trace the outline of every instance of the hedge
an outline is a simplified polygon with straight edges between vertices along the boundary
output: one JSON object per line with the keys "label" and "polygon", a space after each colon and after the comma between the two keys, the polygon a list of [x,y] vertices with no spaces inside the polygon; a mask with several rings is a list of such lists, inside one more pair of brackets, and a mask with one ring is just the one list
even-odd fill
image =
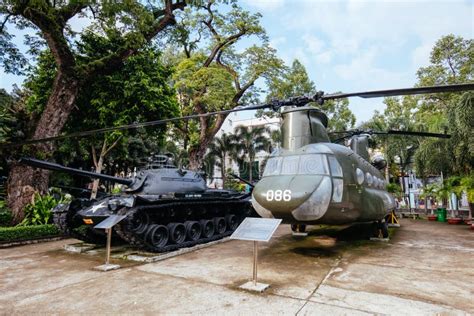
{"label": "hedge", "polygon": [[6,227],[0,227],[0,242],[8,242],[26,240],[39,238],[43,237],[56,236],[60,235],[60,232],[56,226],[51,224],[45,225],[26,226]]}

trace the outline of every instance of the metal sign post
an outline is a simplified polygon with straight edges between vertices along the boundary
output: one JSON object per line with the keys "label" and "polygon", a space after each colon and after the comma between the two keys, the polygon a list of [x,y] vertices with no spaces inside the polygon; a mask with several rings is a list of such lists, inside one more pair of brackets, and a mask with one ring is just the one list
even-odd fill
{"label": "metal sign post", "polygon": [[281,222],[281,219],[253,218],[245,218],[243,222],[239,226],[229,238],[233,239],[253,241],[253,274],[252,281],[246,283],[240,286],[240,288],[253,291],[262,292],[269,287],[269,284],[259,283],[257,282],[258,248],[258,241],[268,242]]}
{"label": "metal sign post", "polygon": [[126,217],[125,215],[112,215],[105,219],[93,228],[97,229],[104,229],[107,235],[106,250],[106,257],[105,264],[93,268],[100,271],[107,271],[114,270],[120,268],[120,265],[114,264],[110,264],[111,243],[112,235],[112,227],[118,223]]}
{"label": "metal sign post", "polygon": [[254,286],[257,286],[257,271],[258,253],[258,241],[254,241],[254,254],[253,271],[253,278]]}

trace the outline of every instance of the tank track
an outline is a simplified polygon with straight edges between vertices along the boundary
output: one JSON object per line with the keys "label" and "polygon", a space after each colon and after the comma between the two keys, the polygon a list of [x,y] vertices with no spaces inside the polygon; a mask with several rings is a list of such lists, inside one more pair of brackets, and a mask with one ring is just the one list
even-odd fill
{"label": "tank track", "polygon": [[[225,232],[218,234],[213,234],[212,236],[205,238],[202,237],[197,240],[188,240],[178,243],[169,243],[163,246],[155,246],[146,241],[147,237],[147,233],[136,233],[130,230],[130,222],[132,218],[141,212],[147,214],[151,212],[155,213],[176,207],[190,206],[188,207],[201,207],[220,206],[225,207],[231,205],[237,206],[241,204],[243,208],[247,207],[247,201],[238,200],[232,201],[204,201],[193,201],[165,203],[161,205],[141,205],[130,209],[124,208],[118,211],[117,215],[127,215],[127,218],[115,226],[114,229],[118,236],[120,237],[132,246],[144,249],[153,252],[168,252],[187,247],[191,247],[198,244],[202,244],[221,239],[232,234],[234,230],[227,228]],[[245,217],[254,215],[252,208],[248,208],[248,212],[242,210],[239,214],[234,212],[230,214],[237,216],[238,222],[237,227]],[[153,224],[160,224],[160,222],[149,224],[148,227]]]}

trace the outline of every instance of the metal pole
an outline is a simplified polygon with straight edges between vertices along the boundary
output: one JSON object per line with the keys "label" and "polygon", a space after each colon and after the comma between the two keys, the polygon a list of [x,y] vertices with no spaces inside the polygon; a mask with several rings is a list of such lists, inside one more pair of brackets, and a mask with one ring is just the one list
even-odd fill
{"label": "metal pole", "polygon": [[254,286],[256,286],[257,282],[257,268],[258,250],[258,246],[257,241],[254,241],[254,254],[253,271],[253,278]]}
{"label": "metal pole", "polygon": [[112,230],[113,229],[109,228],[105,230],[107,231],[107,237],[106,254],[106,265],[108,265],[110,260],[111,241]]}

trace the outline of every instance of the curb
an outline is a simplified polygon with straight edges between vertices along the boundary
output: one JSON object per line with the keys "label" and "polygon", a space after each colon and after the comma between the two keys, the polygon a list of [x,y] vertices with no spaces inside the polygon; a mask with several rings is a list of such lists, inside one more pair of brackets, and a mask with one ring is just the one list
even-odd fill
{"label": "curb", "polygon": [[26,240],[12,241],[4,242],[0,242],[0,249],[18,246],[33,244],[45,242],[54,241],[70,238],[71,237],[63,236],[48,236],[50,237],[45,237],[34,239]]}

